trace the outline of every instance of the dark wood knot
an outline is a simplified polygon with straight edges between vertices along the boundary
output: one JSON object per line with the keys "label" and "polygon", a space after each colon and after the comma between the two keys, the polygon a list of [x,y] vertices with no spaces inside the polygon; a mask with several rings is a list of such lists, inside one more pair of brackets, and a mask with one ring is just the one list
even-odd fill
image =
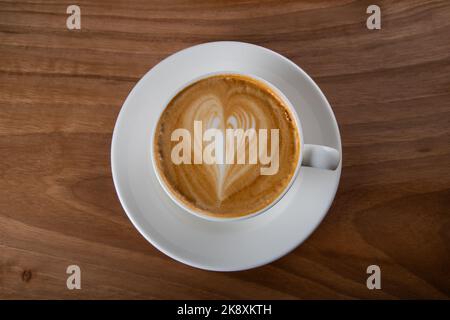
{"label": "dark wood knot", "polygon": [[25,282],[29,282],[31,280],[32,276],[32,271],[30,270],[24,270],[22,274],[22,280]]}

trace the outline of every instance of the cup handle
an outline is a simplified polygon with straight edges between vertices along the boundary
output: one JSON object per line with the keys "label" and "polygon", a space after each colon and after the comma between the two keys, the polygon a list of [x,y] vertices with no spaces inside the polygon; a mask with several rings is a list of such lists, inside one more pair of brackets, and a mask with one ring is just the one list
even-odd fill
{"label": "cup handle", "polygon": [[303,148],[303,154],[302,165],[322,169],[331,170],[335,170],[338,166],[340,161],[340,157],[339,153],[336,149],[329,147],[320,145],[308,144],[304,144]]}

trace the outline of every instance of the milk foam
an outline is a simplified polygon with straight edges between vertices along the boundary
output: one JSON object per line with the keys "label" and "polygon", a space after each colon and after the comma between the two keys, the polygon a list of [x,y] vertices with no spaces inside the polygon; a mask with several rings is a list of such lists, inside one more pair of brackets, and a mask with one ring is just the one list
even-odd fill
{"label": "milk foam", "polygon": [[[259,210],[274,201],[288,184],[294,173],[299,155],[299,137],[295,122],[288,109],[281,100],[263,84],[250,78],[232,75],[220,75],[201,80],[180,92],[169,104],[159,120],[154,145],[158,169],[164,182],[178,199],[195,210],[209,215],[229,217],[246,215]],[[177,128],[187,129],[194,138],[191,147],[194,162],[200,158],[195,153],[195,148],[205,144],[201,137],[194,135],[194,124],[197,120],[203,123],[203,132],[208,129],[219,129],[226,138],[226,129],[279,129],[280,134],[279,147],[280,170],[273,176],[260,175],[261,163],[252,164],[226,163],[225,154],[230,140],[224,139],[218,142],[217,156],[222,164],[210,164],[200,163],[188,165],[184,164],[174,165],[170,159],[170,151],[174,144],[170,137],[171,132]],[[250,140],[245,138],[235,141],[235,147],[247,147],[258,136],[254,135]],[[272,145],[270,133],[267,147],[258,148],[258,155],[266,155]]]}

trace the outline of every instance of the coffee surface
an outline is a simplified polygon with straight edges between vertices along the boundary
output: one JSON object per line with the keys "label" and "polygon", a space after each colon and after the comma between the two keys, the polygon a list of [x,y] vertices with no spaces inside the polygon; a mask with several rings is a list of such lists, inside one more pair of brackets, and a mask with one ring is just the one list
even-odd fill
{"label": "coffee surface", "polygon": [[[173,98],[163,112],[157,124],[153,146],[156,166],[160,176],[172,195],[186,206],[197,212],[214,217],[239,217],[254,213],[264,208],[278,198],[289,184],[297,166],[300,150],[300,145],[297,126],[294,117],[289,109],[273,91],[263,83],[250,77],[238,75],[217,75],[195,82],[184,89]],[[194,163],[194,146],[205,148],[211,142],[205,142],[194,134],[195,121],[201,121],[203,133],[208,129],[214,128],[225,134],[226,129],[256,129],[267,129],[267,146],[258,145],[257,155],[270,154],[277,142],[279,163],[276,172],[268,175],[261,174],[261,169],[270,166],[259,161],[249,164],[249,155],[252,139],[258,139],[258,135],[234,140],[235,146],[243,145],[247,156],[244,164],[238,162],[221,164]],[[179,128],[186,129],[192,138],[190,145],[190,153],[191,164],[182,163],[175,164],[172,157],[172,151],[180,141],[173,141],[172,133]],[[278,141],[272,141],[271,129],[278,129]],[[226,142],[222,148],[226,149]]]}

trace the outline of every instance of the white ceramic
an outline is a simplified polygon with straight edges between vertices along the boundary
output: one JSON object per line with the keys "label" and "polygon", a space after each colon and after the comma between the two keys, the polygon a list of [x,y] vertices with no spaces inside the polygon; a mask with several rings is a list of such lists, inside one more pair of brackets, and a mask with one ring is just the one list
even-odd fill
{"label": "white ceramic", "polygon": [[[339,163],[340,157],[339,153],[336,149],[324,146],[308,144],[304,144],[303,139],[303,135],[301,122],[294,107],[284,94],[275,86],[266,80],[255,75],[242,73],[238,71],[220,71],[206,74],[200,77],[194,78],[177,90],[174,90],[169,99],[163,106],[167,106],[176,95],[187,87],[200,80],[213,76],[223,74],[236,74],[252,78],[264,84],[274,92],[284,103],[288,107],[292,114],[298,130],[298,135],[300,139],[300,151],[294,174],[288,184],[279,196],[262,209],[251,214],[239,217],[225,218],[215,217],[207,215],[186,206],[173,194],[160,175],[158,171],[153,148],[151,148],[151,159],[156,176],[161,186],[174,203],[186,211],[198,217],[213,221],[234,221],[246,219],[254,217],[262,213],[266,212],[281,199],[290,188],[298,176],[301,165],[306,166],[331,170],[335,170]],[[153,130],[151,141],[155,140],[156,130]],[[159,119],[165,108],[160,108]],[[307,156],[303,157],[305,153]]]}
{"label": "white ceramic", "polygon": [[[331,205],[338,187],[342,163],[342,159],[336,171],[305,167],[281,200],[263,214],[246,220],[220,222],[203,219],[188,213],[173,202],[159,184],[151,163],[152,133],[160,113],[174,92],[174,88],[180,88],[190,81],[206,74],[232,70],[264,79],[278,88],[294,106],[302,125],[304,143],[328,146],[337,150],[342,156],[339,130],[331,107],[318,87],[308,75],[290,60],[270,50],[251,44],[236,42],[213,42],[192,47],[176,53],[162,61],[147,73],[133,89],[127,98],[118,117],[113,135],[111,155],[113,179],[120,201],[132,223],[147,240],[164,253],[179,261],[198,268],[220,271],[232,271],[248,269],[269,263],[291,251],[309,236],[322,220]],[[305,152],[304,158],[311,157]]]}

